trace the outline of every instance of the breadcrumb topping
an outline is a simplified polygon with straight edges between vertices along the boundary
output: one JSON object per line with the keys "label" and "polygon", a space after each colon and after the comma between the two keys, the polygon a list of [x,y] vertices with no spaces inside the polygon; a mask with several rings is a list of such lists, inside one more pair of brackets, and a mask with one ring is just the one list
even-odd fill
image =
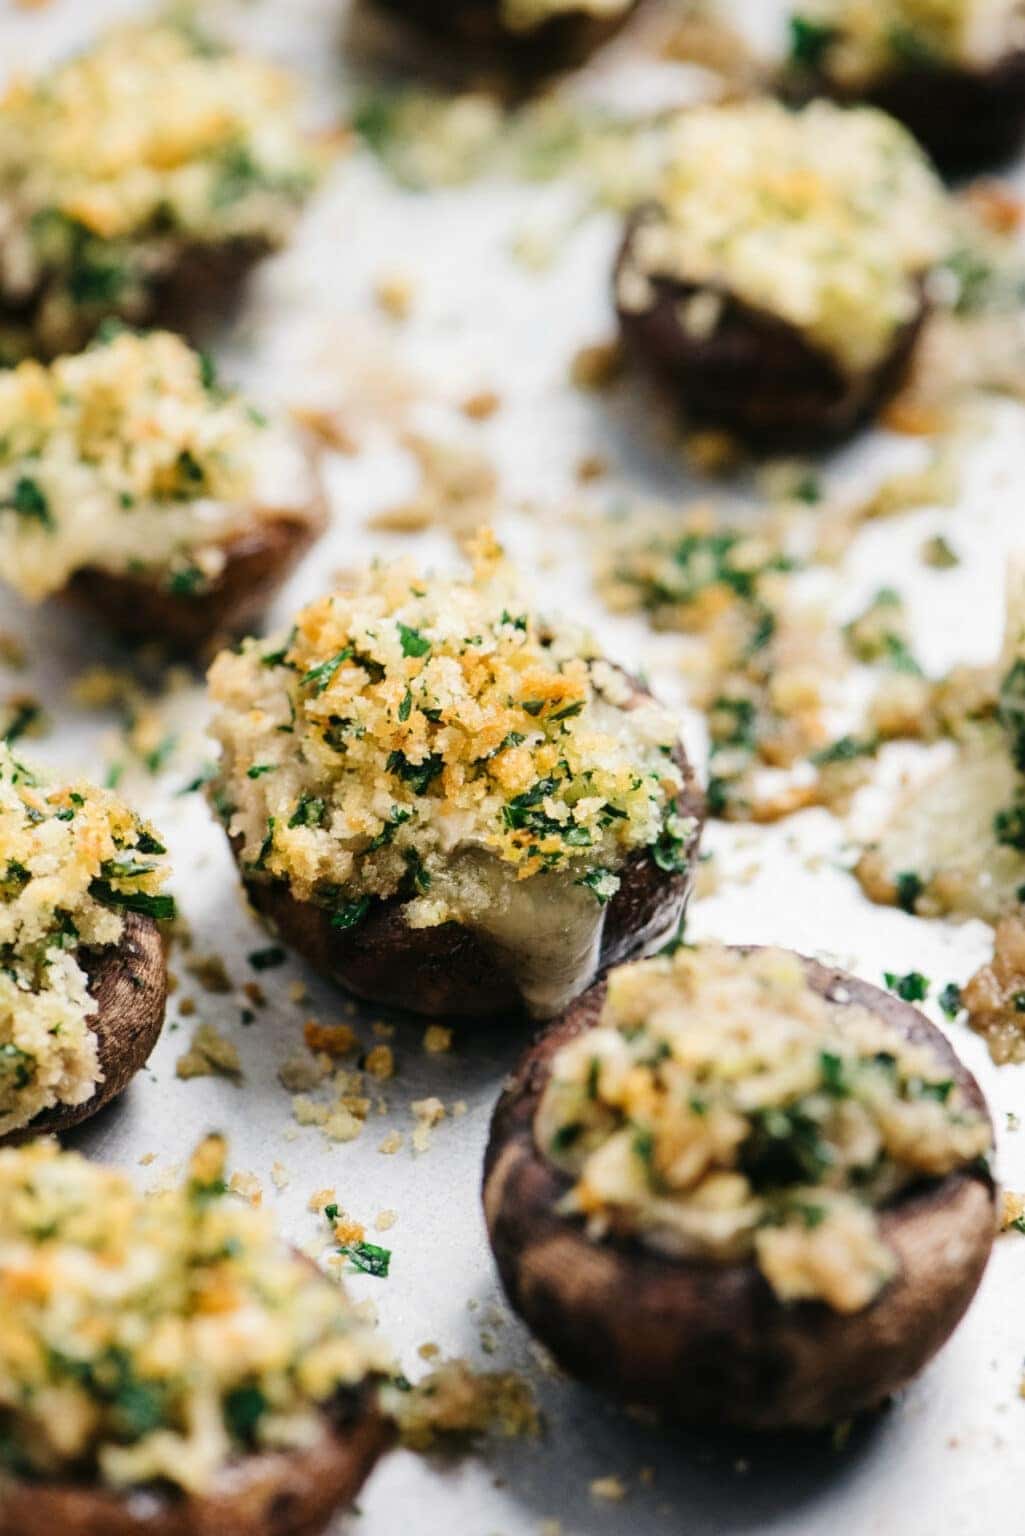
{"label": "breadcrumb topping", "polygon": [[777,949],[740,953],[709,945],[613,970],[600,1025],[559,1048],[537,1113],[534,1132],[540,1150],[574,1181],[561,1209],[584,1217],[592,1236],[630,1232],[669,1255],[726,1263],[753,1257],[781,1301],[818,1298],[840,1312],[855,1312],[869,1304],[896,1271],[896,1260],[880,1233],[876,1209],[917,1179],[940,1179],[991,1151],[991,1129],[927,1046],[912,1043],[862,1005],[825,999],[811,987],[799,957]]}
{"label": "breadcrumb topping", "polygon": [[633,6],[636,0],[499,0],[503,24],[513,31],[530,31],[556,17],[564,15],[588,16],[596,18],[611,19],[622,16]]}
{"label": "breadcrumb topping", "polygon": [[25,1126],[45,1109],[88,1102],[101,1079],[96,1037],[87,1023],[95,1008],[80,953],[117,945],[122,933],[122,911],[136,911],[162,919],[173,915],[173,900],[159,892],[169,872],[164,847],[150,827],[116,796],[82,781],[55,787],[18,760],[9,747],[0,745],[0,1050],[0,1135]]}
{"label": "breadcrumb topping", "polygon": [[798,113],[768,99],[736,106],[698,109],[681,114],[673,130],[657,205],[642,215],[618,280],[618,302],[627,312],[643,312],[655,304],[657,278],[696,286],[696,294],[680,309],[683,325],[701,340],[715,334],[729,295],[786,321],[852,373],[870,370],[884,358],[898,329],[912,320],[921,305],[921,280],[951,245],[950,212],[943,188],[909,133],[884,114],[869,108],[843,109],[819,100]]}
{"label": "breadcrumb topping", "polygon": [[60,358],[48,367],[29,360],[0,376],[0,561],[5,579],[32,601],[62,589],[76,571],[88,567],[155,577],[173,594],[199,596],[224,567],[224,540],[259,516],[302,511],[314,501],[310,470],[296,439],[282,428],[269,425],[244,399],[219,387],[210,361],[167,332],[136,335],[125,330],[77,355]]}
{"label": "breadcrumb topping", "polygon": [[47,1141],[0,1153],[0,1443],[4,1465],[18,1477],[94,1482],[120,1490],[162,1482],[201,1496],[227,1464],[263,1450],[302,1450],[321,1440],[330,1407],[390,1365],[386,1351],[357,1317],[345,1293],[279,1240],[264,1210],[227,1197],[224,1142],[211,1136],[195,1151],[185,1184],[143,1198],[123,1173],[89,1163]]}

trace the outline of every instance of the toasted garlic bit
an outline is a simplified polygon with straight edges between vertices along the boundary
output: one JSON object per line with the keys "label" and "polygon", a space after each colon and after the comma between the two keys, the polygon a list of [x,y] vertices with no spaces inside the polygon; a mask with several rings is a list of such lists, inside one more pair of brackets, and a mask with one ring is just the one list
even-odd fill
{"label": "toasted garlic bit", "polygon": [[240,396],[219,389],[207,359],[167,332],[136,335],[126,331],[77,355],[59,359],[47,368],[32,360],[0,375],[0,561],[5,579],[32,602],[63,589],[78,570],[95,567],[121,574],[148,574],[173,594],[197,595],[221,574],[224,564],[223,540],[262,515],[303,515],[315,500],[311,471],[296,439],[263,420]]}
{"label": "toasted garlic bit", "polygon": [[0,973],[0,1136],[26,1125],[45,1109],[87,1103],[101,1080],[96,1037],[86,1022],[96,1009],[77,951],[82,947],[101,950],[118,944],[123,931],[122,911],[133,910],[164,918],[173,915],[173,900],[159,892],[169,873],[162,846],[151,828],[118,798],[83,781],[56,787],[29,769],[0,744],[0,939],[6,959]]}
{"label": "toasted garlic bit", "polygon": [[583,1217],[595,1241],[610,1233],[637,1233],[648,1245],[668,1255],[724,1264],[753,1258],[781,1300],[820,1299],[841,1313],[866,1307],[895,1273],[895,1258],[880,1236],[876,1209],[918,1178],[941,1178],[991,1150],[990,1129],[924,1046],[914,1046],[862,1005],[832,1003],[811,988],[799,957],[776,949],[743,954],[709,946],[613,970],[601,1022],[558,1050],[534,1123],[539,1150],[575,1180],[561,1210]]}
{"label": "toasted garlic bit", "polygon": [[[0,1152],[0,1406],[13,1464],[46,1481],[92,1481],[116,1490],[165,1481],[188,1494],[203,1496],[226,1465],[252,1452],[307,1449],[324,1435],[323,1410],[338,1391],[358,1387],[372,1374],[389,1370],[390,1356],[356,1315],[344,1292],[281,1242],[260,1206],[227,1198],[224,1142],[212,1136],[196,1150],[184,1185],[140,1197],[124,1174],[92,1164],[47,1142]],[[255,1180],[238,1174],[233,1181],[252,1200]]]}
{"label": "toasted garlic bit", "polygon": [[619,277],[618,300],[624,311],[643,312],[655,303],[654,279],[665,278],[733,296],[789,322],[852,374],[875,368],[891,348],[895,333],[920,311],[922,278],[947,252],[952,242],[950,215],[942,186],[909,134],[884,114],[868,108],[845,110],[821,101],[795,113],[774,102],[765,100],[722,108],[702,108],[682,114],[670,136],[666,171],[652,211],[639,223]]}

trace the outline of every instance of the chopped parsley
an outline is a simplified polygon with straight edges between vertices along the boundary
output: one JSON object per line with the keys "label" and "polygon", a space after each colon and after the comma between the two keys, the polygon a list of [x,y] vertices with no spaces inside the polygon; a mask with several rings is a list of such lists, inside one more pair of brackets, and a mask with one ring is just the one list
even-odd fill
{"label": "chopped parsley", "polygon": [[948,1020],[954,1020],[962,1009],[962,996],[960,986],[954,982],[948,982],[939,993],[938,1002],[943,1013]]}
{"label": "chopped parsley", "polygon": [[363,896],[357,899],[342,901],[340,905],[333,908],[330,923],[332,928],[344,931],[356,928],[365,920],[370,907],[370,896]]}
{"label": "chopped parsley", "polygon": [[4,508],[11,510],[24,519],[37,522],[47,529],[56,527],[47,496],[35,480],[26,476],[20,476],[16,482],[10,496],[0,504]]}
{"label": "chopped parsley", "polygon": [[[301,678],[301,686],[312,686],[315,697],[324,692],[341,666],[348,660],[352,659],[355,653],[351,645],[344,648],[327,660],[309,669]],[[264,665],[276,664],[264,657]]]}
{"label": "chopped parsley", "polygon": [[429,654],[431,650],[431,642],[416,629],[408,626],[400,621],[398,627],[403,656],[415,658],[420,658]]}
{"label": "chopped parsley", "polygon": [[248,956],[248,961],[253,970],[262,971],[278,967],[286,962],[286,953],[280,946],[270,946],[265,948],[251,952]]}
{"label": "chopped parsley", "polygon": [[358,1271],[380,1278],[388,1278],[392,1251],[388,1249],[372,1243],[363,1241],[340,1246],[338,1251],[347,1257],[351,1266]]}
{"label": "chopped parsley", "polygon": [[920,972],[912,971],[902,975],[888,971],[883,973],[886,987],[903,1000],[910,1003],[922,1001],[926,998],[929,988],[929,979]]}

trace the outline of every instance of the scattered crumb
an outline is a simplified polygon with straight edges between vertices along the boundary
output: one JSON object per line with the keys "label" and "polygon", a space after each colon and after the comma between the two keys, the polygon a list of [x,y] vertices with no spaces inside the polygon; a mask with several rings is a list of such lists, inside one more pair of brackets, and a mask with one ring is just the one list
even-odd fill
{"label": "scattered crumb", "polygon": [[259,983],[250,980],[245,982],[242,987],[242,991],[249,1001],[256,1007],[263,1007],[266,1003],[266,995]]}
{"label": "scattered crumb", "polygon": [[302,980],[294,980],[289,984],[288,991],[289,1000],[296,1004],[300,1005],[308,999],[309,995],[307,986]]}
{"label": "scattered crumb", "polygon": [[237,1078],[242,1077],[242,1067],[237,1047],[208,1023],[201,1023],[195,1028],[189,1048],[178,1059],[176,1065],[176,1076],[185,1080],[198,1077],[219,1075]]}
{"label": "scattered crumb", "polygon": [[374,282],[374,299],[379,309],[394,320],[406,320],[412,309],[415,291],[412,279],[406,274],[396,272],[380,275]]}
{"label": "scattered crumb", "polygon": [[310,1050],[316,1052],[323,1052],[334,1058],[342,1057],[355,1051],[359,1044],[358,1037],[350,1025],[343,1023],[332,1025],[323,1025],[315,1018],[310,1017],[304,1024],[303,1030],[305,1043]]}
{"label": "scattered crumb", "polygon": [[148,1167],[156,1160],[157,1154],[153,1152],[149,1152],[139,1157],[139,1165],[141,1166]]}
{"label": "scattered crumb", "polygon": [[404,1137],[402,1133],[398,1131],[392,1131],[383,1139],[378,1148],[379,1152],[386,1155],[392,1155],[398,1152],[402,1147],[404,1143]]}
{"label": "scattered crumb", "polygon": [[1005,1189],[1002,1193],[1002,1205],[1000,1229],[1003,1232],[1015,1227],[1019,1232],[1025,1230],[1025,1195]]}
{"label": "scattered crumb", "polygon": [[196,979],[205,991],[215,994],[227,994],[233,990],[233,985],[222,958],[215,954],[201,956],[190,955],[185,958],[184,965],[186,971]]}
{"label": "scattered crumb", "polygon": [[391,1047],[385,1044],[380,1044],[373,1047],[367,1054],[364,1065],[367,1073],[377,1080],[386,1080],[392,1078],[395,1074],[395,1063],[394,1054]]}
{"label": "scattered crumb", "polygon": [[276,1189],[282,1190],[290,1184],[291,1180],[291,1176],[285,1166],[279,1161],[275,1161],[272,1166],[271,1171],[271,1179],[274,1184]]}
{"label": "scattered crumb", "polygon": [[486,421],[496,414],[500,407],[500,397],[492,390],[481,390],[466,398],[463,402],[461,407],[463,414],[473,421]]}
{"label": "scattered crumb", "polygon": [[386,1022],[382,1020],[377,1020],[372,1023],[371,1028],[372,1032],[376,1038],[384,1040],[391,1040],[395,1034],[395,1025]]}
{"label": "scattered crumb", "polygon": [[1025,921],[1018,915],[1001,920],[996,926],[993,959],[979,969],[961,991],[961,1003],[967,1011],[967,1023],[985,1038],[992,1059],[999,1065],[1025,1061]]}
{"label": "scattered crumb", "polygon": [[307,1203],[307,1210],[316,1213],[322,1213],[327,1206],[336,1202],[336,1192],[334,1188],[325,1188],[312,1193]]}
{"label": "scattered crumb", "polygon": [[424,1051],[429,1054],[444,1054],[451,1050],[453,1035],[453,1029],[433,1024],[425,1030],[422,1043]]}
{"label": "scattered crumb", "polygon": [[396,1224],[398,1217],[397,1212],[391,1209],[386,1209],[379,1212],[375,1219],[374,1225],[377,1232],[384,1232],[389,1230]]}
{"label": "scattered crumb", "polygon": [[432,1360],[438,1358],[440,1351],[439,1346],[433,1342],[424,1342],[418,1349],[418,1355],[425,1360]]}
{"label": "scattered crumb", "polygon": [[619,1477],[610,1475],[594,1479],[590,1484],[590,1491],[592,1498],[603,1501],[612,1502],[622,1502],[627,1496],[627,1488]]}
{"label": "scattered crumb", "polygon": [[581,390],[601,390],[607,387],[619,377],[623,369],[623,356],[621,347],[617,339],[605,342],[587,345],[578,350],[571,361],[570,380],[574,387]]}
{"label": "scattered crumb", "polygon": [[231,1175],[228,1186],[231,1192],[241,1197],[254,1207],[258,1207],[262,1204],[263,1194],[262,1185],[256,1175],[250,1172],[237,1172]]}
{"label": "scattered crumb", "polygon": [[476,1373],[464,1359],[448,1360],[406,1392],[386,1387],[382,1396],[387,1410],[397,1423],[403,1444],[412,1449],[422,1451],[432,1448],[442,1436],[470,1437],[490,1431],[510,1438],[537,1435],[541,1424],[530,1386],[516,1373]]}

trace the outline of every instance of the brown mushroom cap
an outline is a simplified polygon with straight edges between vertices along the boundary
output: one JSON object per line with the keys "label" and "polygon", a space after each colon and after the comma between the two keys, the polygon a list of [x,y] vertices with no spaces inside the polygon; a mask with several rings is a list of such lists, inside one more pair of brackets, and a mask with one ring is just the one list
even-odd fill
{"label": "brown mushroom cap", "polygon": [[[700,286],[657,274],[650,276],[655,302],[640,312],[617,308],[620,330],[629,354],[691,422],[729,429],[756,445],[774,449],[812,447],[842,439],[875,414],[896,391],[905,377],[928,310],[923,296],[916,316],[896,331],[888,354],[874,370],[849,375],[834,358],[808,340],[794,325],[765,310],[749,305],[728,291],[721,291],[723,310],[714,332],[701,338],[687,333],[680,312]],[[641,209],[628,224],[615,269],[615,284],[631,256],[640,225],[659,214],[657,208]]]}
{"label": "brown mushroom cap", "polygon": [[230,640],[256,626],[277,590],[322,532],[326,522],[324,504],[319,500],[305,514],[261,511],[251,524],[222,541],[226,561],[220,575],[195,595],[173,593],[152,579],[88,567],[76,572],[62,596],[79,609],[99,617],[107,627],[136,642],[158,641],[188,655],[202,655],[224,640]]}
{"label": "brown mushroom cap", "polygon": [[133,1076],[144,1066],[159,1037],[164,1019],[167,990],[167,969],[162,936],[154,919],[133,913],[123,914],[123,932],[118,944],[80,953],[80,960],[97,1008],[87,1021],[97,1037],[99,1062],[103,1077],[91,1099],[79,1105],[58,1105],[36,1116],[29,1126],[0,1138],[3,1145],[17,1144],[42,1134],[65,1131],[96,1114],[125,1090]]}
{"label": "brown mushroom cap", "polygon": [[177,1497],[161,1492],[138,1491],[122,1496],[107,1489],[0,1481],[0,1536],[320,1536],[337,1510],[351,1502],[394,1434],[365,1389],[348,1406],[348,1411],[325,1419],[324,1437],[311,1448],[288,1453],[262,1453],[239,1461],[222,1472],[207,1495]]}
{"label": "brown mushroom cap", "polygon": [[[762,1429],[809,1427],[830,1423],[876,1405],[914,1376],[953,1332],[979,1285],[994,1238],[996,1189],[986,1171],[972,1167],[910,1189],[880,1211],[881,1234],[900,1260],[899,1274],[869,1307],[855,1314],[839,1314],[823,1303],[781,1304],[754,1263],[714,1264],[668,1258],[632,1239],[591,1242],[579,1221],[557,1214],[556,1206],[572,1182],[543,1156],[534,1142],[534,1118],[556,1052],[567,1041],[598,1023],[607,990],[603,981],[579,999],[528,1052],[495,1110],[485,1164],[484,1205],[493,1250],[509,1301],[570,1374],[632,1403],[647,1405],[680,1422]],[[982,1091],[939,1031],[913,1007],[894,996],[836,970],[805,960],[809,982],[823,997],[869,1009],[907,1039],[928,1046],[958,1084],[972,1108],[987,1114]]]}
{"label": "brown mushroom cap", "polygon": [[845,89],[818,71],[787,68],[780,82],[781,94],[795,103],[825,94],[844,104],[865,103],[878,107],[904,124],[945,173],[963,172],[1005,162],[1017,154],[1025,140],[1025,49],[1016,49],[986,68],[967,68],[955,64],[893,69],[859,89]]}
{"label": "brown mushroom cap", "polygon": [[417,32],[431,44],[444,37],[458,46],[468,63],[524,76],[539,76],[577,64],[614,35],[636,8],[640,0],[633,0],[619,16],[601,17],[582,10],[559,13],[528,30],[510,29],[502,19],[500,0],[373,0],[377,9]]}
{"label": "brown mushroom cap", "polygon": [[[252,877],[242,871],[249,901],[285,941],[319,970],[357,996],[379,1005],[399,1008],[428,1017],[473,1018],[522,1012],[523,1002],[509,968],[485,936],[454,922],[416,930],[405,923],[402,897],[374,903],[363,922],[352,931],[332,928],[330,913],[312,903],[294,898],[286,884]],[[685,778],[678,800],[679,814],[694,818],[696,826],[686,851],[691,866],[682,875],[661,871],[645,849],[634,852],[618,872],[621,884],[605,911],[600,960],[601,971],[642,951],[676,928],[684,913],[693,882],[693,864],[700,838],[704,807],[690,763],[680,747],[674,757]],[[631,708],[651,696],[635,683]],[[241,838],[232,838],[232,850],[241,867]]]}

